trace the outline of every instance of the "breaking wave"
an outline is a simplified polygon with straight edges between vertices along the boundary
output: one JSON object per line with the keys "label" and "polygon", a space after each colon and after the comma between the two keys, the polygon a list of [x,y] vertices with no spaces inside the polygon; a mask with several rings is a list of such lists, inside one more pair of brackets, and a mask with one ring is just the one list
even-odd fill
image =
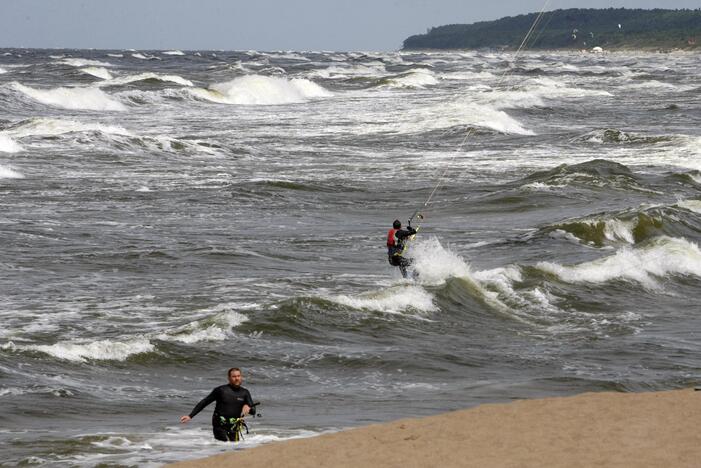
{"label": "breaking wave", "polygon": [[146,82],[169,82],[185,86],[191,87],[195,85],[190,81],[177,75],[162,75],[150,72],[135,75],[125,76],[115,78],[99,83],[98,86],[106,87],[111,86],[119,86],[141,81]]}
{"label": "breaking wave", "polygon": [[19,179],[24,178],[24,175],[16,171],[4,166],[0,165],[0,179]]}
{"label": "breaking wave", "polygon": [[210,311],[218,312],[216,315],[192,322],[169,332],[156,335],[155,338],[164,341],[175,341],[190,344],[206,341],[221,341],[230,338],[232,329],[249,320],[248,317],[235,311],[229,310],[229,305],[221,305]]}
{"label": "breaking wave", "polygon": [[75,67],[109,67],[114,66],[110,63],[106,62],[102,62],[94,60],[79,58],[66,58],[59,61],[59,63]]}
{"label": "breaking wave", "polygon": [[490,104],[500,109],[519,108],[546,107],[548,101],[598,96],[605,97],[614,96],[608,91],[569,87],[564,83],[548,78],[539,78],[529,80],[521,86],[506,90],[498,90],[487,87],[473,97],[479,102]]}
{"label": "breaking wave", "polygon": [[89,75],[105,80],[111,80],[112,76],[108,70],[104,68],[100,67],[88,67],[86,68],[82,68],[81,71]]}
{"label": "breaking wave", "polygon": [[400,88],[424,88],[424,87],[438,84],[439,82],[434,73],[430,70],[422,68],[414,69],[407,72],[391,77],[384,78],[378,81],[377,85],[381,87]]}
{"label": "breaking wave", "polygon": [[6,132],[17,138],[23,138],[35,136],[44,137],[61,135],[76,132],[99,132],[116,135],[130,136],[133,134],[122,127],[95,123],[83,123],[75,120],[44,118],[34,118],[19,122],[7,128]]}
{"label": "breaking wave", "polygon": [[50,345],[18,345],[12,342],[7,343],[0,348],[4,350],[15,351],[33,351],[47,354],[59,359],[76,362],[86,362],[90,360],[103,361],[123,361],[132,356],[140,354],[153,352],[155,348],[151,341],[143,338],[123,341],[103,340],[89,342],[60,342]]}
{"label": "breaking wave", "polygon": [[324,69],[310,71],[306,76],[313,78],[318,78],[335,80],[354,79],[373,79],[386,75],[386,71],[385,64],[381,62],[357,64],[347,65],[349,66],[336,65],[330,66]]}
{"label": "breaking wave", "polygon": [[397,286],[384,289],[355,296],[341,295],[329,297],[328,299],[339,304],[347,306],[356,309],[377,311],[387,313],[396,314],[415,311],[420,313],[433,312],[437,310],[433,296],[424,289],[418,286],[406,285],[408,286]]}
{"label": "breaking wave", "polygon": [[593,261],[571,266],[564,266],[556,263],[546,262],[540,262],[535,266],[541,270],[554,275],[564,282],[573,283],[604,283],[614,280],[625,280],[639,283],[648,288],[659,288],[657,279],[673,274],[701,276],[701,252],[696,244],[683,239],[663,236],[650,241],[647,245],[638,248],[624,247],[611,256]]}
{"label": "breaking wave", "polygon": [[363,128],[370,133],[423,133],[460,127],[460,135],[464,135],[465,126],[483,128],[506,134],[529,135],[535,135],[533,131],[527,129],[516,119],[505,112],[486,105],[482,105],[467,101],[460,101],[450,102],[425,108],[416,108],[398,116],[391,122],[386,122],[376,125],[367,125]]}
{"label": "breaking wave", "polygon": [[22,147],[10,137],[2,134],[0,134],[0,152],[10,153],[14,153],[22,151]]}
{"label": "breaking wave", "polygon": [[35,118],[19,122],[7,128],[5,132],[17,138],[50,138],[61,136],[74,139],[77,144],[84,144],[102,142],[113,148],[127,151],[148,149],[149,151],[180,152],[215,154],[217,150],[209,143],[204,141],[180,139],[163,135],[148,136],[144,135],[138,135],[122,127],[97,123],[86,123],[73,120],[44,118]]}
{"label": "breaking wave", "polygon": [[330,97],[332,93],[313,82],[305,79],[292,79],[277,77],[270,77],[258,75],[248,75],[237,78],[228,82],[211,85],[208,89],[197,88],[190,90],[193,95],[201,99],[217,103],[243,105],[274,105],[300,103],[319,98]]}
{"label": "breaking wave", "polygon": [[27,96],[43,104],[66,109],[81,110],[116,111],[125,111],[128,109],[122,103],[111,98],[110,96],[99,89],[93,88],[77,87],[73,88],[61,87],[49,89],[35,89],[16,82],[12,84],[14,88]]}

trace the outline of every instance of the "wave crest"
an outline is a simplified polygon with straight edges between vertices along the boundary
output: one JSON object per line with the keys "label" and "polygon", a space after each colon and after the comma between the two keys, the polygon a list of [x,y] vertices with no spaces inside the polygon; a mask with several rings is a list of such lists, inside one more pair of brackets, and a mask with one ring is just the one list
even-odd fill
{"label": "wave crest", "polygon": [[148,353],[154,351],[154,346],[149,340],[142,338],[124,341],[101,340],[90,342],[60,342],[50,345],[17,345],[12,342],[3,345],[1,349],[12,351],[35,351],[50,355],[58,359],[76,362],[86,362],[90,360],[100,361],[100,360],[123,361],[131,356],[139,354]]}
{"label": "wave crest", "polygon": [[243,105],[274,105],[300,103],[319,98],[330,97],[332,93],[313,82],[305,79],[292,79],[277,77],[270,77],[258,75],[246,75],[227,82],[214,84],[207,89],[196,88],[190,91],[195,97],[217,103]]}
{"label": "wave crest", "polygon": [[671,274],[683,274],[701,276],[701,252],[696,244],[683,239],[664,236],[652,240],[646,247],[636,248],[624,247],[611,256],[589,262],[571,266],[564,266],[556,263],[546,262],[538,262],[536,268],[554,275],[564,282],[573,283],[591,283],[598,284],[620,279],[637,282],[646,287],[655,289],[659,287],[655,278],[661,278]]}
{"label": "wave crest", "polygon": [[47,89],[35,89],[16,82],[13,85],[14,89],[39,102],[46,105],[67,109],[78,110],[115,111],[127,111],[126,106],[120,102],[113,99],[108,95],[99,89],[79,87],[71,88],[62,87]]}

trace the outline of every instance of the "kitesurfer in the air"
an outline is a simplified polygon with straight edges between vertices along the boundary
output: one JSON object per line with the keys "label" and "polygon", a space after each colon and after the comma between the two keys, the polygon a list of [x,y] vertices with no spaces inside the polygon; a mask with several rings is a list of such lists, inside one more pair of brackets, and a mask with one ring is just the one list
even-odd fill
{"label": "kitesurfer in the air", "polygon": [[212,402],[217,402],[212,416],[213,434],[216,439],[222,441],[238,441],[241,428],[246,427],[243,418],[249,414],[255,415],[255,407],[249,391],[241,386],[243,379],[242,374],[239,368],[231,368],[228,372],[228,384],[217,387],[206,397],[197,404],[189,414],[180,418],[181,423],[187,423]]}
{"label": "kitesurfer in the air", "polygon": [[406,229],[402,229],[402,223],[398,220],[393,221],[393,226],[388,232],[387,237],[388,259],[389,263],[393,266],[399,267],[401,273],[404,278],[408,277],[407,267],[411,266],[411,259],[404,257],[404,255],[406,248],[406,241],[418,232],[409,224]]}

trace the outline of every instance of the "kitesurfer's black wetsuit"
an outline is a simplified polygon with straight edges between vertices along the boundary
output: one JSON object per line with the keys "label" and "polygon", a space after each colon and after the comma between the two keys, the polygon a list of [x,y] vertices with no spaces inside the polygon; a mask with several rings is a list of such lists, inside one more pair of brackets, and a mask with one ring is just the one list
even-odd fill
{"label": "kitesurfer's black wetsuit", "polygon": [[394,235],[396,239],[394,246],[388,247],[388,260],[391,265],[399,267],[401,273],[404,278],[407,278],[407,267],[411,265],[411,260],[402,256],[406,240],[417,232],[414,228],[408,225],[407,229],[401,229],[395,230]]}
{"label": "kitesurfer's black wetsuit", "polygon": [[233,418],[239,418],[242,414],[244,403],[253,409],[253,401],[249,391],[242,387],[235,387],[229,383],[216,388],[206,397],[202,400],[194,407],[189,416],[192,418],[210,404],[216,401],[216,404],[212,418],[213,432],[214,436],[217,440],[226,441],[233,440],[233,435],[230,426],[222,424],[220,417],[228,419]]}

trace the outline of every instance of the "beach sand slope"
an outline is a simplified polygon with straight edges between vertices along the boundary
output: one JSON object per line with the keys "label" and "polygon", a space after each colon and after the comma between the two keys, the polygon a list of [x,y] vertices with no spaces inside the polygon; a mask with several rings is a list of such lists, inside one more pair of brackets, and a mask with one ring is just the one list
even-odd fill
{"label": "beach sand slope", "polygon": [[209,468],[228,467],[404,467],[511,467],[515,468],[546,467],[657,467],[701,467],[701,393],[689,389],[663,392],[637,393],[591,393],[570,397],[524,400],[506,404],[488,404],[473,408],[420,419],[407,419],[304,439],[293,440],[171,465],[178,468],[199,467]]}

